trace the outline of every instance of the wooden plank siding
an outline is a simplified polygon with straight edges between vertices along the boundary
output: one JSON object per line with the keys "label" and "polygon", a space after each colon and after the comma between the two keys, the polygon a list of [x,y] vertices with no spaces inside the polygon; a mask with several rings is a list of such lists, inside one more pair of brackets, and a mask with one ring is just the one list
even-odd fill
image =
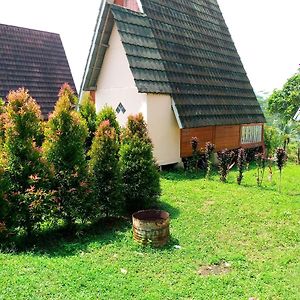
{"label": "wooden plank siding", "polygon": [[263,131],[262,132],[262,138],[260,143],[249,144],[241,145],[241,138],[242,126],[247,126],[264,125],[261,123],[257,123],[255,124],[246,124],[226,126],[214,126],[195,128],[185,129],[181,129],[181,150],[180,148],[181,157],[187,157],[192,155],[191,142],[191,137],[197,137],[199,141],[200,145],[199,145],[204,151],[205,143],[207,142],[211,142],[216,145],[216,152],[226,148],[229,149],[236,149],[241,147],[246,148],[252,148],[262,146],[264,146]]}

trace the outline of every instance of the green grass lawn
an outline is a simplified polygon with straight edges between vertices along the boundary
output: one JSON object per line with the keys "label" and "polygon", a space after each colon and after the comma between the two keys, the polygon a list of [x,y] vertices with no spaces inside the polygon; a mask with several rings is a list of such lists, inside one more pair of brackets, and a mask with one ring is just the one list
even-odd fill
{"label": "green grass lawn", "polygon": [[[98,229],[89,229],[88,234],[83,231],[74,239],[58,238],[54,240],[45,235],[38,245],[29,251],[6,253],[0,253],[0,299],[171,299],[248,299],[252,297],[256,299],[300,299],[300,166],[290,165],[283,170],[282,194],[278,193],[278,186],[266,179],[263,187],[257,188],[254,168],[247,173],[241,187],[235,183],[236,172],[231,173],[226,184],[220,183],[216,175],[209,181],[205,180],[202,175],[187,175],[182,172],[162,173],[162,207],[171,213],[171,227],[172,239],[168,246],[162,249],[141,248],[132,241],[132,232],[128,221],[120,221],[116,224],[109,222],[98,225]],[[204,276],[198,275],[198,270],[204,266],[227,263],[229,272],[225,274]],[[273,178],[274,182],[278,182],[278,171]],[[181,249],[176,249],[174,245],[180,245]]]}

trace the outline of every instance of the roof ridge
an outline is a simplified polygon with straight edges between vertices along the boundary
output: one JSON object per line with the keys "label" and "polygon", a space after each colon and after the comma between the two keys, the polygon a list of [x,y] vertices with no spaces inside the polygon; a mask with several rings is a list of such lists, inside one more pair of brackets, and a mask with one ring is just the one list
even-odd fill
{"label": "roof ridge", "polygon": [[108,4],[109,6],[114,7],[121,10],[125,10],[131,13],[132,14],[137,15],[142,17],[146,17],[147,15],[143,12],[139,12],[135,11],[123,6],[115,4],[111,3],[113,4]]}
{"label": "roof ridge", "polygon": [[34,29],[20,26],[14,25],[12,25],[0,23],[0,26],[12,28],[19,29],[26,31],[34,31],[40,33],[47,33],[45,34],[60,36],[60,34],[58,33],[51,32],[43,30],[38,29]]}

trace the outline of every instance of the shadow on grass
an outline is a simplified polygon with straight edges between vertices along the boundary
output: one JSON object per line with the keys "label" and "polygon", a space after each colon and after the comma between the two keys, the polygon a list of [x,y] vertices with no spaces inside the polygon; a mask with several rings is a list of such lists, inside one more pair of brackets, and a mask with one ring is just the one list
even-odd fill
{"label": "shadow on grass", "polygon": [[77,224],[76,229],[70,230],[65,227],[59,227],[52,229],[46,229],[34,236],[29,240],[24,236],[16,237],[5,243],[2,247],[2,252],[5,253],[16,254],[29,253],[32,255],[54,257],[63,257],[72,256],[82,252],[89,252],[89,244],[97,243],[97,247],[101,247],[105,245],[110,244],[122,239],[124,235],[131,227],[131,223],[129,219],[125,218],[105,218],[93,224],[87,225]]}
{"label": "shadow on grass", "polygon": [[166,202],[160,201],[157,206],[156,208],[158,209],[167,211],[170,215],[170,219],[176,219],[178,218],[180,214],[180,210],[177,208],[173,206]]}
{"label": "shadow on grass", "polygon": [[[58,226],[55,228],[46,228],[35,235],[29,240],[23,235],[12,237],[0,246],[1,253],[8,253],[13,255],[28,254],[35,256],[61,257],[74,256],[81,252],[88,252],[94,248],[98,248],[124,240],[124,243],[128,243],[124,239],[126,235],[131,229],[132,225],[130,217],[122,217],[118,218],[104,218],[95,223],[86,225],[78,224],[71,230],[63,226]],[[170,214],[171,220],[179,216],[179,210],[164,202],[159,202],[157,208],[167,210]],[[173,238],[169,244],[172,245]],[[133,239],[132,244],[134,245]]]}

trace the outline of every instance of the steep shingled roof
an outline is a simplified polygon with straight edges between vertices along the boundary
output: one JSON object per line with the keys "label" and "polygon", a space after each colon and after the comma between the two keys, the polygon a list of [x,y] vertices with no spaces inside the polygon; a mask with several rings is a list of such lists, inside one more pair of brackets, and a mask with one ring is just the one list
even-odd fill
{"label": "steep shingled roof", "polygon": [[[266,122],[248,78],[217,3],[215,0],[141,0],[144,13],[137,13],[116,5],[111,5],[111,11],[119,33],[139,92],[171,94],[183,128],[187,128],[218,125],[228,125]],[[111,23],[105,27],[111,31]],[[106,40],[109,35],[106,30]],[[98,66],[99,71],[102,65]]]}
{"label": "steep shingled roof", "polygon": [[45,117],[52,111],[57,100],[57,96],[60,88],[63,83],[68,82],[75,91],[76,89],[64,49],[59,35],[52,33],[0,24],[0,96],[4,99],[10,90],[25,87],[36,100],[40,104],[42,112]]}

